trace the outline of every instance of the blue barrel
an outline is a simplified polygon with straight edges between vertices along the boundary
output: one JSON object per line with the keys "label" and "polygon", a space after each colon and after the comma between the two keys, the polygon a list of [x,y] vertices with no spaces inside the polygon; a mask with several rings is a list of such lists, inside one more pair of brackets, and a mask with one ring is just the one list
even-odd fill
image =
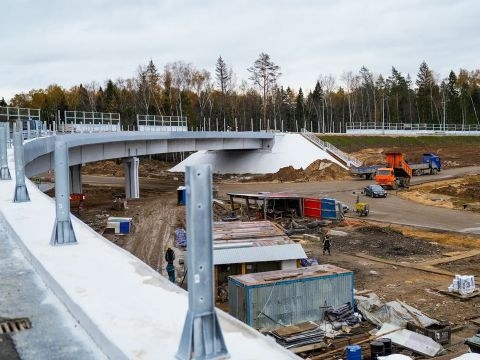
{"label": "blue barrel", "polygon": [[122,234],[129,234],[130,230],[130,221],[122,221],[121,223],[120,221],[119,232]]}
{"label": "blue barrel", "polygon": [[357,345],[346,346],[346,359],[349,360],[361,360],[362,358],[362,350],[361,346]]}

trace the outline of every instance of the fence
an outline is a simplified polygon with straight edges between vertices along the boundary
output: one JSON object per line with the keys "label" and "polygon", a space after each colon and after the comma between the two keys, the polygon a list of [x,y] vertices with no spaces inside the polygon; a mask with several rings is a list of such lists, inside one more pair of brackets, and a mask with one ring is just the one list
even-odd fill
{"label": "fence", "polygon": [[59,130],[66,132],[96,132],[121,131],[120,113],[114,113],[92,112],[74,111],[65,111],[64,114],[65,124],[59,123]]}
{"label": "fence", "polygon": [[40,109],[23,108],[15,107],[0,107],[0,122],[9,122],[17,120],[29,120],[40,121],[41,119],[40,113]]}
{"label": "fence", "polygon": [[446,133],[459,134],[463,133],[472,135],[480,132],[480,124],[442,124],[412,123],[375,123],[371,122],[365,123],[356,122],[352,123],[346,124],[346,130],[347,134],[396,134],[407,133],[427,134]]}
{"label": "fence", "polygon": [[188,131],[187,117],[175,116],[146,115],[145,115],[137,115],[137,130],[140,131]]}

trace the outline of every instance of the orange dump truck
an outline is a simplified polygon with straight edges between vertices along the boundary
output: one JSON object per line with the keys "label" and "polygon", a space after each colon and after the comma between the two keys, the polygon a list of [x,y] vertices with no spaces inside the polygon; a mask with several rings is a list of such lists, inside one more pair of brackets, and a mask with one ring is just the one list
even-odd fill
{"label": "orange dump truck", "polygon": [[410,179],[412,176],[412,170],[406,161],[402,153],[390,152],[392,153],[386,153],[387,168],[379,168],[375,177],[376,183],[377,184],[385,188],[396,189],[400,187],[408,187],[410,183]]}

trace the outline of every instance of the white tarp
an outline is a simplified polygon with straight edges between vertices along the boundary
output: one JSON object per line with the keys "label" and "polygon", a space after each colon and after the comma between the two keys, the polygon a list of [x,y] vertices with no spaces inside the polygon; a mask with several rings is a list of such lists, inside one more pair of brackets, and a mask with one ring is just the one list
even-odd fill
{"label": "white tarp", "polygon": [[[393,324],[385,323],[375,335],[380,336],[385,333],[382,337],[391,339],[393,344],[407,348],[417,353],[431,357],[433,357],[441,354],[444,350],[442,346],[429,337],[417,333],[406,329],[403,329],[399,326]],[[400,328],[401,330],[393,331]]]}

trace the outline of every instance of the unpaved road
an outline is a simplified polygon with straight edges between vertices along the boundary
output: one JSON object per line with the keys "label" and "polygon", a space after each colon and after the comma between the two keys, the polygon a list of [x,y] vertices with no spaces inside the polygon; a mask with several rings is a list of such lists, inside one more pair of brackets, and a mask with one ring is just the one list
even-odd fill
{"label": "unpaved road", "polygon": [[[453,210],[418,204],[395,196],[395,191],[390,191],[387,198],[374,199],[361,196],[362,201],[370,203],[370,219],[384,222],[451,231],[480,234],[480,215],[467,211]],[[374,181],[355,179],[351,180],[344,180],[302,183],[222,183],[218,185],[221,195],[230,192],[244,192],[255,193],[261,191],[284,192],[290,192],[318,197],[334,197],[346,203],[352,208],[361,189]],[[443,180],[480,172],[480,166],[446,169],[439,174],[432,176],[427,175],[412,178],[412,185],[433,181]],[[181,183],[176,181],[167,183],[161,179],[154,179],[140,178],[140,188],[149,189],[158,189],[168,191],[173,190]],[[124,182],[123,178],[85,175],[82,178],[83,182],[93,185],[123,186]]]}

